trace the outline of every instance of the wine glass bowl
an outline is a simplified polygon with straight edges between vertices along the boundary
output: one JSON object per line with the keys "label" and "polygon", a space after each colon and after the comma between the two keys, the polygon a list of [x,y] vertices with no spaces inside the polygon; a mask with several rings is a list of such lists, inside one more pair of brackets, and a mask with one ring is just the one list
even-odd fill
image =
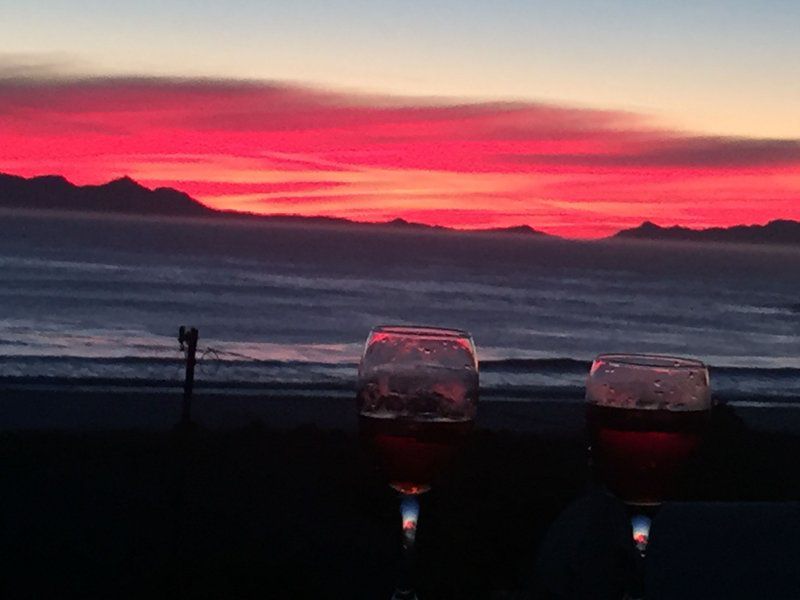
{"label": "wine glass bowl", "polygon": [[359,367],[358,400],[359,414],[382,418],[411,418],[421,420],[449,419],[454,420],[469,420],[474,418],[477,404],[478,368],[474,344],[469,334],[459,330],[427,327],[382,326],[373,328],[367,340]]}
{"label": "wine glass bowl", "polygon": [[373,328],[368,337],[359,366],[357,393],[357,405],[361,435],[380,460],[390,485],[400,496],[403,533],[403,552],[397,587],[392,598],[399,600],[415,600],[415,541],[419,508],[418,496],[429,490],[434,481],[448,465],[470,430],[476,414],[478,398],[478,365],[474,344],[469,333],[460,330],[417,326],[381,326]]}
{"label": "wine glass bowl", "polygon": [[682,411],[708,410],[711,406],[708,368],[701,362],[694,359],[657,355],[635,354],[601,354],[593,361],[586,387],[586,399],[592,405],[636,409]]}
{"label": "wine glass bowl", "polygon": [[380,326],[373,329],[368,338],[360,365],[357,398],[361,432],[381,460],[393,488],[406,494],[417,494],[428,490],[432,482],[447,465],[470,428],[476,413],[478,394],[478,369],[474,345],[468,333],[459,330],[425,327]]}
{"label": "wine glass bowl", "polygon": [[622,500],[634,505],[657,505],[671,494],[683,468],[699,446],[709,418],[711,405],[708,371],[703,363],[690,359],[650,355],[600,355],[594,362],[587,381],[587,420],[594,468],[605,485]]}
{"label": "wine glass bowl", "polygon": [[710,419],[711,401],[708,368],[701,362],[693,359],[643,354],[605,354],[597,357],[593,363],[586,383],[587,425],[593,470],[607,488],[630,507],[632,518],[634,541],[643,557],[648,543],[650,518],[663,501],[672,497],[686,465],[699,448]]}

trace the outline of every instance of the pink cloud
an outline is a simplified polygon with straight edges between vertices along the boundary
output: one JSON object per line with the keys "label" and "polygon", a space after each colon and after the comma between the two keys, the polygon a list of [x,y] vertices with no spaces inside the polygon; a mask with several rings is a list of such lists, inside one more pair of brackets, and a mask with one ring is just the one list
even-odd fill
{"label": "pink cloud", "polygon": [[0,170],[29,175],[55,170],[81,183],[99,182],[124,171],[149,184],[179,187],[212,206],[272,212],[342,215],[368,218],[401,216],[454,226],[530,224],[583,236],[600,235],[619,226],[660,215],[663,223],[725,224],[766,220],[779,217],[800,218],[800,140],[707,137],[653,126],[642,115],[532,103],[465,103],[457,101],[353,94],[273,83],[153,78],[36,78],[16,74],[0,78]]}

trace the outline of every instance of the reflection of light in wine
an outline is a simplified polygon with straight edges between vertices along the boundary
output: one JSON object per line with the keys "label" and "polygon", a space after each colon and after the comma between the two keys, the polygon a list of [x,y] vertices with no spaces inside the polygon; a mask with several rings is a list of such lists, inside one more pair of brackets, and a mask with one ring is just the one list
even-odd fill
{"label": "reflection of light in wine", "polygon": [[646,549],[649,539],[649,535],[651,523],[651,519],[643,515],[634,515],[631,520],[633,539],[638,551],[642,552]]}
{"label": "reflection of light in wine", "polygon": [[415,539],[419,509],[419,503],[415,496],[409,495],[404,495],[400,507],[402,519],[403,537],[404,545],[407,546],[413,543]]}

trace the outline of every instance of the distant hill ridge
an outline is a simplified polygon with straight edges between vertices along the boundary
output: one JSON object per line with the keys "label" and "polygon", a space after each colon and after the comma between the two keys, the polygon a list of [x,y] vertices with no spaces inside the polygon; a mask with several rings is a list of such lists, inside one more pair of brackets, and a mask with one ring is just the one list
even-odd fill
{"label": "distant hill ridge", "polygon": [[[328,223],[333,224],[388,227],[413,230],[457,231],[447,227],[415,223],[399,218],[383,223],[365,223],[337,217],[287,215],[262,215],[244,212],[215,210],[204,205],[183,192],[170,188],[163,187],[152,190],[143,186],[127,176],[99,185],[76,186],[60,175],[48,175],[29,178],[0,173],[0,208],[13,208],[33,210],[52,210],[114,214],[249,219],[274,222]],[[543,236],[548,235],[526,226],[472,231],[476,233],[516,233]]]}
{"label": "distant hill ridge", "polygon": [[182,192],[169,188],[148,189],[126,176],[101,185],[76,186],[60,176],[49,175],[27,179],[15,175],[0,174],[0,206],[17,208],[51,210],[63,210],[108,213],[173,216],[206,216],[217,212],[206,207]]}
{"label": "distant hill ridge", "polygon": [[800,245],[800,222],[789,220],[774,220],[764,225],[739,225],[727,228],[716,227],[697,230],[679,226],[661,227],[647,220],[636,228],[621,230],[612,237],[618,239],[632,239],[686,241],[699,241],[734,243]]}
{"label": "distant hill ridge", "polygon": [[[29,178],[0,173],[0,208],[67,211],[152,216],[250,219],[269,222],[331,224],[385,227],[413,231],[459,231],[451,228],[411,222],[401,218],[382,223],[367,223],[334,217],[289,215],[261,215],[253,213],[215,210],[204,205],[183,192],[167,187],[148,189],[127,176],[99,185],[76,186],[60,175],[48,175]],[[661,240],[705,242],[800,245],[800,222],[788,220],[775,220],[765,225],[740,225],[728,228],[713,228],[697,230],[679,226],[661,227],[647,220],[635,228],[621,230],[608,239]],[[466,232],[475,234],[504,234],[537,237],[554,237],[526,225],[472,230]]]}

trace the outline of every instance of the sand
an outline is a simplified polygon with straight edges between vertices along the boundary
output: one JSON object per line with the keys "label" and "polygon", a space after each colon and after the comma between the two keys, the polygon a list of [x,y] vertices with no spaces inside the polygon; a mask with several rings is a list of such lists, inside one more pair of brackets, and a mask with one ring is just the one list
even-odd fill
{"label": "sand", "polygon": [[[172,431],[181,411],[179,394],[98,393],[64,390],[5,390],[2,394],[0,512],[3,516],[2,553],[4,597],[128,597],[257,598],[278,597],[389,598],[400,544],[397,500],[358,440],[351,398],[198,396],[192,409],[198,428],[188,432]],[[543,400],[532,403],[484,403],[474,434],[455,465],[423,499],[419,530],[420,588],[426,598],[525,597],[541,587],[536,565],[542,541],[554,521],[572,503],[594,489],[587,465],[581,404],[551,404]],[[800,437],[788,431],[785,418],[778,429],[769,429],[771,419],[745,418],[725,409],[719,412],[705,450],[692,465],[678,496],[686,502],[773,502],[800,498],[796,457],[800,455]]]}

